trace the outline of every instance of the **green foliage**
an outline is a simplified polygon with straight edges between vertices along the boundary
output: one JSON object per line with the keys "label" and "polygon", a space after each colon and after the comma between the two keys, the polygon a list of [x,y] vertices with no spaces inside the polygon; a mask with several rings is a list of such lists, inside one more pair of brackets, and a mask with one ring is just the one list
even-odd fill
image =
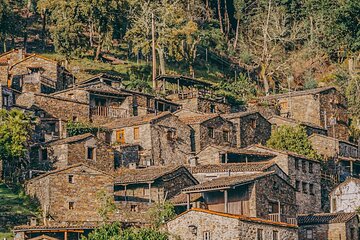
{"label": "green foliage", "polygon": [[113,196],[109,195],[106,191],[102,190],[102,191],[97,192],[96,196],[97,200],[100,204],[100,206],[98,209],[98,213],[105,223],[109,218],[109,215],[113,213],[116,209],[116,207],[114,201]]}
{"label": "green foliage", "polygon": [[129,77],[129,81],[126,85],[126,88],[133,90],[136,90],[142,92],[148,93],[152,93],[151,78],[151,66],[149,65],[141,65],[137,66],[133,66],[129,68],[127,73]]}
{"label": "green foliage", "polygon": [[233,102],[238,103],[244,103],[255,96],[257,92],[256,88],[256,84],[252,82],[251,81],[245,74],[241,73],[240,73],[236,79],[229,81],[230,80],[225,80],[221,82],[218,86],[217,94],[221,95],[226,97]]}
{"label": "green foliage", "polygon": [[105,224],[91,232],[87,238],[83,237],[83,240],[168,240],[168,234],[153,229],[145,228],[138,229],[136,228],[130,228],[123,230],[120,223],[116,222],[109,224]]}
{"label": "green foliage", "polygon": [[152,206],[148,211],[151,223],[155,229],[159,228],[161,225],[170,220],[176,215],[174,207],[170,202],[165,202],[163,203],[157,203],[153,205]]}
{"label": "green foliage", "polygon": [[313,148],[310,141],[308,139],[305,128],[301,126],[292,127],[284,125],[279,127],[272,133],[271,138],[267,142],[267,146],[276,149],[290,151],[306,156],[313,159],[319,159],[319,156]]}
{"label": "green foliage", "polygon": [[87,123],[77,122],[68,122],[66,125],[66,129],[68,137],[70,137],[87,133],[92,133],[90,134],[96,135],[98,131],[102,130],[101,129],[97,127],[95,127]]}

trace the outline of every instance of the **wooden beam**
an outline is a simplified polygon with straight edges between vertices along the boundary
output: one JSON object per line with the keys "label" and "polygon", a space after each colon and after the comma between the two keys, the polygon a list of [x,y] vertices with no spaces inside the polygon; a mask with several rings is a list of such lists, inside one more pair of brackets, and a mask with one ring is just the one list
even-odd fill
{"label": "wooden beam", "polygon": [[190,210],[190,194],[189,193],[185,194],[187,195],[187,210]]}
{"label": "wooden beam", "polygon": [[64,233],[64,240],[68,240],[68,232],[66,230]]}
{"label": "wooden beam", "polygon": [[228,213],[228,191],[226,190],[224,190],[224,212],[227,213]]}
{"label": "wooden beam", "polygon": [[151,200],[151,183],[148,184],[149,190],[149,203],[150,205],[152,201]]}

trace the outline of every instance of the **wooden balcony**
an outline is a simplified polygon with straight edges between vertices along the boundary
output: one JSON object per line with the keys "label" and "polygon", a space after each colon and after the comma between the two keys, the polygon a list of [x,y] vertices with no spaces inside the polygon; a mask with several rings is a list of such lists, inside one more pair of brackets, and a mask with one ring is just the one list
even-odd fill
{"label": "wooden balcony", "polygon": [[277,222],[281,222],[281,220],[280,213],[272,213],[274,214],[269,214],[269,216],[268,217],[270,221]]}
{"label": "wooden balcony", "polygon": [[124,118],[128,117],[128,110],[120,107],[116,107],[98,106],[95,106],[91,107],[91,115],[94,116],[112,117],[117,118]]}

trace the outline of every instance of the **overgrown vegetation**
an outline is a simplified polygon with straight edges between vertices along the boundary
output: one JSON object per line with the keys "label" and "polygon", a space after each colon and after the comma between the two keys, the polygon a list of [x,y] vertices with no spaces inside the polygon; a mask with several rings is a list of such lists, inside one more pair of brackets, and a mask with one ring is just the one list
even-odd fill
{"label": "overgrown vegetation", "polygon": [[92,133],[90,134],[96,135],[98,131],[102,130],[98,127],[92,126],[91,124],[79,122],[68,122],[66,125],[66,129],[68,137],[70,137],[87,133]]}
{"label": "overgrown vegetation", "polygon": [[295,127],[283,125],[278,127],[272,134],[270,138],[267,142],[267,146],[277,149],[282,150],[291,151],[308,157],[312,159],[320,159],[319,155],[316,152],[313,148],[310,141],[307,137],[306,131],[304,127],[300,126]]}
{"label": "overgrown vegetation", "polygon": [[160,231],[148,228],[128,228],[123,230],[120,223],[115,222],[110,224],[105,224],[91,232],[87,238],[84,237],[83,240],[169,240],[168,234]]}
{"label": "overgrown vegetation", "polygon": [[174,207],[171,203],[167,202],[161,203],[161,202],[152,205],[148,212],[150,219],[151,225],[152,223],[153,228],[157,229],[163,224],[175,217],[176,215]]}

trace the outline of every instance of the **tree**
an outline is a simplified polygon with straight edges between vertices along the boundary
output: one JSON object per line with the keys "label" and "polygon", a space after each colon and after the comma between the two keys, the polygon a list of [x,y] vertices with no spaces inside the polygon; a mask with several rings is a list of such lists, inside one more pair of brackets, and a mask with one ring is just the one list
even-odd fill
{"label": "tree", "polygon": [[277,128],[272,134],[270,138],[267,142],[267,146],[276,149],[290,151],[306,156],[313,159],[319,159],[319,156],[313,148],[310,141],[308,140],[305,128],[300,126],[293,127],[284,125]]}
{"label": "tree", "polygon": [[13,110],[8,111],[3,109],[0,112],[0,160],[2,160],[4,166],[3,173],[5,180],[8,176],[12,181],[17,181],[21,170],[27,167],[28,159],[26,158],[27,150],[31,136],[32,127],[33,123],[30,117],[26,114],[18,110]]}
{"label": "tree", "polygon": [[168,240],[169,238],[167,233],[162,232],[152,229],[146,228],[142,228],[138,229],[132,228],[124,229],[123,231],[121,224],[116,222],[109,224],[105,224],[97,228],[88,235],[88,237],[83,237],[82,240]]}
{"label": "tree", "polygon": [[103,190],[98,192],[97,192],[96,196],[98,203],[99,201],[100,206],[98,209],[98,213],[105,223],[109,218],[109,214],[110,216],[116,209],[116,207],[114,201],[113,196],[107,193],[107,192]]}
{"label": "tree", "polygon": [[92,133],[90,134],[96,135],[99,130],[102,130],[98,127],[96,127],[91,125],[87,123],[77,122],[68,122],[66,125],[67,136],[70,137],[87,133]]}
{"label": "tree", "polygon": [[175,212],[174,206],[170,203],[166,201],[163,203],[157,203],[152,206],[148,211],[148,214],[150,218],[150,221],[152,225],[155,229],[158,229],[161,225],[170,220],[176,215]]}

